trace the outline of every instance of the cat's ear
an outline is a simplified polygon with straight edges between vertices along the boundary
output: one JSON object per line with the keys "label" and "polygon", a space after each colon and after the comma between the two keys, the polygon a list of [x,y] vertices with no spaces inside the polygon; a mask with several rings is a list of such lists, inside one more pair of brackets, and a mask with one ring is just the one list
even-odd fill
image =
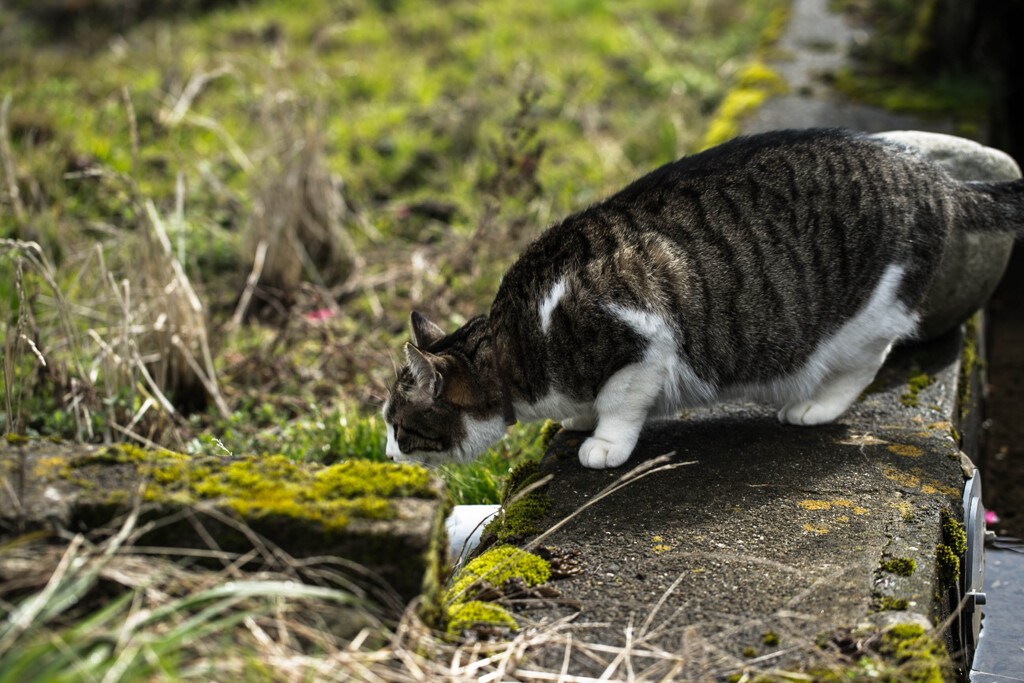
{"label": "cat's ear", "polygon": [[418,312],[413,311],[411,315],[411,334],[414,345],[422,349],[427,347],[446,336],[443,330]]}
{"label": "cat's ear", "polygon": [[439,364],[436,356],[421,350],[411,343],[406,343],[405,348],[406,359],[418,387],[434,398],[438,397],[443,389],[443,378],[438,369]]}

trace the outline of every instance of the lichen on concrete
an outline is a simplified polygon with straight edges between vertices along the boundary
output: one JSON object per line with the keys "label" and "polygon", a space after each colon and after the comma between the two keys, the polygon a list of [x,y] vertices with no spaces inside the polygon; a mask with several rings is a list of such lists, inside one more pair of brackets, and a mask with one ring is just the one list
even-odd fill
{"label": "lichen on concrete", "polygon": [[[34,440],[0,444],[0,474],[17,484],[0,490],[0,535],[59,525],[79,529],[102,528],[137,503],[144,520],[171,518],[187,508],[200,517],[206,534],[224,551],[247,552],[253,543],[237,524],[222,522],[225,512],[295,557],[336,555],[366,567],[408,600],[427,590],[436,603],[440,599],[439,579],[447,545],[437,542],[449,504],[443,493],[443,484],[420,466],[352,460],[325,467],[276,455],[234,457],[194,456],[127,445],[100,448],[79,444],[57,444]],[[142,542],[168,547],[207,547],[190,522],[180,520],[158,525]],[[18,500],[3,499],[17,494]]]}

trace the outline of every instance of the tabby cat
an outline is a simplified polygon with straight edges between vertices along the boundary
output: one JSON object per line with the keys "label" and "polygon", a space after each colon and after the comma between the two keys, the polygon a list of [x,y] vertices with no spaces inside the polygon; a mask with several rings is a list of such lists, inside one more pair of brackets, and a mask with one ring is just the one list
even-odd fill
{"label": "tabby cat", "polygon": [[921,305],[952,230],[1024,233],[1024,182],[959,182],[906,145],[834,129],[775,132],[741,138],[661,167],[607,199],[547,229],[505,274],[488,315],[475,317],[449,335],[414,311],[405,360],[383,409],[389,458],[434,463],[472,460],[503,435],[508,424],[551,418],[570,430],[593,431],[578,450],[581,464],[590,468],[614,468],[626,462],[647,419],[723,399],[746,398],[779,405],[778,418],[787,424],[814,425],[830,422],[844,412],[872,380],[895,341],[914,336]]}

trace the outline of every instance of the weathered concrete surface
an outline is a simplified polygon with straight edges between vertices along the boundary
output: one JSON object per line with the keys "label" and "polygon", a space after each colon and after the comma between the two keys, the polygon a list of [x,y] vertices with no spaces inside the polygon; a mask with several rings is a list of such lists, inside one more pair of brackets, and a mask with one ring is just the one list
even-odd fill
{"label": "weathered concrete surface", "polygon": [[[931,625],[948,613],[952,593],[940,587],[935,548],[943,542],[940,519],[943,508],[959,519],[964,475],[950,420],[955,408],[960,337],[954,334],[926,347],[903,350],[880,373],[880,386],[834,425],[811,428],[780,425],[769,409],[740,403],[693,413],[688,419],[661,422],[646,429],[632,459],[619,471],[584,470],[575,453],[584,434],[560,432],[542,466],[555,475],[549,487],[552,523],[569,515],[643,460],[674,451],[673,461],[695,463],[646,476],[593,505],[542,542],[580,555],[585,571],[555,584],[565,598],[580,605],[578,638],[624,646],[628,637],[638,650],[694,653],[690,667],[678,676],[724,678],[751,667],[807,670],[820,661],[835,661],[835,651],[816,647],[816,639],[866,622],[909,621]],[[571,660],[570,672],[599,676],[610,662],[580,655]],[[883,563],[898,558],[913,559],[917,567],[908,578],[883,569]],[[936,381],[915,394],[906,381],[920,369]],[[534,663],[560,667],[562,652],[540,653]],[[634,655],[634,665],[641,669],[658,661]],[[533,618],[565,613],[533,609]],[[765,644],[765,633],[778,634],[778,644]],[[906,610],[892,611],[896,601],[906,601]]]}
{"label": "weathered concrete surface", "polygon": [[247,553],[258,547],[257,537],[297,558],[335,556],[365,568],[353,571],[352,578],[376,595],[396,594],[406,602],[426,591],[429,598],[438,599],[437,577],[448,559],[442,522],[449,507],[440,480],[419,467],[357,461],[325,467],[291,461],[282,456],[198,457],[126,447],[100,448],[88,445],[19,438],[0,440],[0,543],[31,531],[62,528],[74,532],[88,532],[119,524],[133,507],[141,513],[137,529],[152,521],[156,528],[134,539],[134,544]]}
{"label": "weathered concrete surface", "polygon": [[836,71],[850,64],[850,54],[857,44],[866,41],[868,36],[841,15],[830,11],[826,0],[793,0],[788,26],[775,47],[785,57],[772,64],[789,86],[789,94],[769,100],[758,111],[755,117],[745,122],[744,132],[751,133],[787,128],[834,126],[869,132],[904,129],[928,130],[943,133],[953,133],[955,123],[948,117],[933,118],[927,121],[911,115],[886,111],[849,101],[832,87],[832,77]]}

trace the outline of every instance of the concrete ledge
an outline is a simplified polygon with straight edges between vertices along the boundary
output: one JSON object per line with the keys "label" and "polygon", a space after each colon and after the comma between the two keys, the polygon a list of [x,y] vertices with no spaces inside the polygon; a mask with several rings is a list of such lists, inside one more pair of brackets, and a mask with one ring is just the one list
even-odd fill
{"label": "concrete ledge", "polygon": [[439,601],[439,575],[447,561],[443,522],[449,506],[441,481],[420,466],[350,461],[327,467],[296,462],[282,456],[192,457],[167,451],[149,451],[129,446],[98,447],[36,439],[17,438],[0,441],[0,543],[31,531],[64,529],[74,532],[87,532],[119,524],[130,510],[139,510],[139,530],[149,521],[155,526],[134,540],[136,545],[219,550],[242,554],[259,547],[262,538],[296,558],[335,556],[365,568],[351,573],[354,581],[389,600],[395,593],[406,602],[424,593],[426,603]]}
{"label": "concrete ledge", "polygon": [[[725,677],[751,670],[811,671],[849,664],[840,644],[859,626],[879,630],[895,622],[935,626],[949,617],[963,593],[956,558],[951,565],[944,551],[943,519],[960,522],[965,474],[955,426],[961,412],[958,397],[962,337],[958,332],[923,346],[899,350],[882,371],[872,391],[835,425],[807,428],[780,425],[770,410],[750,404],[732,404],[695,412],[687,418],[649,425],[629,463],[617,472],[582,469],[575,451],[585,435],[563,431],[555,438],[541,469],[555,475],[546,492],[553,503],[547,521],[553,524],[577,510],[642,460],[673,452],[673,461],[694,464],[654,473],[597,502],[542,542],[578,558],[583,571],[556,582],[565,604],[579,605],[573,634],[589,642],[690,656],[681,677]],[[580,655],[571,659],[569,670],[580,676],[600,676],[611,663]],[[535,666],[559,669],[564,653],[542,650],[530,659]],[[550,619],[572,613],[567,607],[530,607],[531,618]],[[633,655],[638,670],[664,660]],[[952,653],[961,646],[951,637],[946,644]]]}

